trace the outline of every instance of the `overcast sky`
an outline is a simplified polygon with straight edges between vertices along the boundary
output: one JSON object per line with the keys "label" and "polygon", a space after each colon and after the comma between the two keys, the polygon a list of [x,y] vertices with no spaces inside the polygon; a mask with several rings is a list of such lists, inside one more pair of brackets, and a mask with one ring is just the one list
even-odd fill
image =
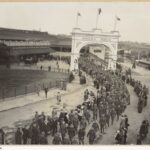
{"label": "overcast sky", "polygon": [[95,27],[98,8],[101,8],[102,12],[99,17],[98,27],[103,29],[105,31],[109,31],[113,30],[114,26],[115,14],[122,20],[117,23],[117,28],[120,32],[121,36],[120,40],[128,41],[132,41],[145,42],[150,43],[150,3],[129,3],[125,2],[115,3],[96,3],[92,2],[88,3],[82,2],[74,2],[70,3],[66,2],[60,3],[61,2],[55,3],[33,3],[0,3],[0,27],[13,28],[31,30],[37,30],[41,29],[43,31],[47,31],[52,34],[70,34],[72,30],[76,23],[76,16],[77,12],[81,12],[81,17],[79,17],[78,23],[80,28],[84,30],[90,30]]}

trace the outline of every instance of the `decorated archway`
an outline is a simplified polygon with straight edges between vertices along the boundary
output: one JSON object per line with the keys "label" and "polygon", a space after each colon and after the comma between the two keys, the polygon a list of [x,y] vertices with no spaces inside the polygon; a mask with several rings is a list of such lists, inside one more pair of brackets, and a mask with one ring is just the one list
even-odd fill
{"label": "decorated archway", "polygon": [[116,68],[117,54],[118,44],[119,36],[119,32],[115,31],[109,32],[101,32],[103,31],[96,29],[91,30],[93,31],[83,31],[79,28],[74,28],[72,34],[72,46],[71,59],[71,63],[70,70],[78,70],[78,60],[80,55],[80,51],[84,46],[89,45],[104,45],[109,48],[108,61],[108,66],[105,67],[108,69],[115,70]]}

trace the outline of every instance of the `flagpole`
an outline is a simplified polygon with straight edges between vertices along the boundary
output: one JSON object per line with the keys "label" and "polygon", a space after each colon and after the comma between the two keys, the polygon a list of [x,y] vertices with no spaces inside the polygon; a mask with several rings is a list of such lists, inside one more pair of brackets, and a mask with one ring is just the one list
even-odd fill
{"label": "flagpole", "polygon": [[97,13],[96,20],[96,30],[98,26],[99,16],[101,12],[101,8],[99,8]]}
{"label": "flagpole", "polygon": [[78,28],[78,14],[77,12],[76,21],[76,28]]}
{"label": "flagpole", "polygon": [[97,13],[96,20],[96,30],[97,28],[99,17],[99,13]]}
{"label": "flagpole", "polygon": [[115,15],[114,27],[114,31],[116,31],[117,21],[117,19]]}

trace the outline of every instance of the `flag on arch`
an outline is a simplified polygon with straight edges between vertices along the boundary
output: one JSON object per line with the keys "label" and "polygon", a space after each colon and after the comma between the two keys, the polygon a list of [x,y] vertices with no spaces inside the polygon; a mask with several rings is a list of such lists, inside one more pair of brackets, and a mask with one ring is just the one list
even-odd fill
{"label": "flag on arch", "polygon": [[98,14],[102,13],[101,12],[101,8],[98,9]]}
{"label": "flag on arch", "polygon": [[80,16],[81,16],[81,13],[78,12],[77,15]]}
{"label": "flag on arch", "polygon": [[120,18],[116,16],[116,20],[118,21],[122,21],[121,20]]}

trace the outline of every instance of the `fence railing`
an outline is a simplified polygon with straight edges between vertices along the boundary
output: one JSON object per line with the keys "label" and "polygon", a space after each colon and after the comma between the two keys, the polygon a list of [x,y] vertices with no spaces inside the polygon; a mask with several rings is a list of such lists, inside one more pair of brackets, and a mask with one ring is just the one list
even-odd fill
{"label": "fence railing", "polygon": [[44,88],[48,88],[48,90],[52,89],[53,88],[58,88],[62,90],[66,90],[68,79],[66,78],[64,79],[60,79],[53,81],[49,81],[41,83],[36,84],[32,84],[24,86],[18,87],[12,87],[0,88],[0,101],[6,100],[6,99],[10,98],[14,98],[18,96],[21,96],[33,93],[35,93],[39,94],[39,92],[43,90],[44,92]]}
{"label": "fence railing", "polygon": [[71,72],[70,71],[69,69],[57,68],[52,67],[38,66],[34,65],[34,66],[27,65],[25,66],[16,66],[11,68],[11,69],[15,69],[28,70],[41,70],[53,72],[67,73]]}

